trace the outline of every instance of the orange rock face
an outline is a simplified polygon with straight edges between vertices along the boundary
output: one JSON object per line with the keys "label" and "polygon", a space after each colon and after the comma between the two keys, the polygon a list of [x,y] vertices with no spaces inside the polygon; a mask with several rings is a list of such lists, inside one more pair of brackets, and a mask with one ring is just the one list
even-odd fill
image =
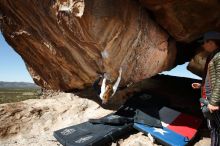
{"label": "orange rock face", "polygon": [[154,22],[149,16],[146,10],[142,7],[138,1],[130,0],[56,0],[39,0],[35,1],[11,0],[0,0],[1,25],[1,29],[6,40],[24,60],[30,73],[37,84],[48,89],[54,89],[66,91],[76,89],[82,89],[92,84],[96,79],[99,74],[107,73],[109,80],[114,80],[118,77],[118,73],[120,66],[122,69],[122,80],[119,86],[124,86],[132,82],[136,82],[154,75],[160,72],[171,68],[174,62],[176,52],[175,43],[169,39],[169,35]]}
{"label": "orange rock face", "polygon": [[170,33],[175,39],[179,41],[189,42],[199,37],[204,33],[211,30],[216,30],[220,31],[220,2],[217,0],[139,0],[145,7],[152,11],[158,23]]}

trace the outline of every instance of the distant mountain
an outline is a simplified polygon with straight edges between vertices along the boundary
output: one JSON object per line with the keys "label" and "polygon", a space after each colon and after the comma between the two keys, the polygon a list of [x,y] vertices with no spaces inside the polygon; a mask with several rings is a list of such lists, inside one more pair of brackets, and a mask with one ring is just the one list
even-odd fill
{"label": "distant mountain", "polygon": [[0,88],[40,88],[40,87],[33,83],[23,82],[8,82],[0,81]]}

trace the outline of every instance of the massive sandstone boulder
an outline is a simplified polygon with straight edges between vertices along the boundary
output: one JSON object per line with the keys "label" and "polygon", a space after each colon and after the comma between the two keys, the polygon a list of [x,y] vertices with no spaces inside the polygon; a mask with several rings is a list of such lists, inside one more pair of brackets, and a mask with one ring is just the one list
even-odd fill
{"label": "massive sandstone boulder", "polygon": [[50,89],[55,89],[67,91],[74,89],[81,89],[91,85],[97,78],[99,74],[107,73],[109,80],[114,80],[118,77],[118,73],[120,66],[122,69],[122,81],[120,85],[124,86],[132,82],[136,82],[154,75],[165,70],[169,69],[173,66],[176,52],[175,43],[163,29],[150,18],[146,10],[142,7],[138,1],[130,0],[43,0],[32,0],[28,1],[18,0],[1,0],[0,5],[1,19],[2,23],[1,26],[3,34],[6,40],[21,56],[24,60],[35,82],[41,86]]}
{"label": "massive sandstone boulder", "polygon": [[218,0],[139,0],[143,5],[151,11],[152,11],[154,15],[157,22],[165,29],[178,41],[190,42],[196,39],[201,36],[202,36],[202,34],[208,31],[212,31],[216,30],[220,31],[220,1]]}
{"label": "massive sandstone boulder", "polygon": [[[190,43],[195,40],[202,36],[204,32],[211,31],[220,31],[220,1],[218,0],[160,0],[139,0],[146,8],[152,12],[155,19],[162,27],[168,31],[170,35],[174,37],[177,41]],[[207,53],[198,49],[195,53],[196,55],[191,59],[188,57],[186,57],[185,61],[190,61],[188,69],[195,74],[202,76]],[[182,55],[193,56],[189,53]],[[189,48],[185,48],[187,53]],[[178,56],[177,59],[178,62]],[[184,57],[179,57],[182,58]]]}
{"label": "massive sandstone boulder", "polygon": [[195,74],[202,77],[204,74],[204,70],[206,61],[208,54],[207,52],[200,50],[199,50],[197,54],[191,59],[187,67],[187,69],[194,73]]}
{"label": "massive sandstone boulder", "polygon": [[205,32],[211,30],[220,30],[220,5],[218,0],[194,0],[190,1],[186,0],[179,1],[169,0],[90,0],[31,0],[27,1],[17,0],[0,0],[0,14],[1,30],[6,40],[21,56],[24,60],[30,73],[37,84],[48,89],[54,89],[68,91],[75,89],[82,89],[88,87],[96,80],[99,75],[106,72],[109,80],[115,80],[118,76],[119,68],[122,68],[122,80],[119,86],[125,86],[133,82],[137,82],[161,72],[173,68],[174,66],[191,60],[189,68],[192,72],[200,75],[203,69],[204,61],[195,62],[196,59],[191,58],[196,54],[188,48],[180,48],[175,46],[175,40],[179,42],[186,43],[193,42]]}

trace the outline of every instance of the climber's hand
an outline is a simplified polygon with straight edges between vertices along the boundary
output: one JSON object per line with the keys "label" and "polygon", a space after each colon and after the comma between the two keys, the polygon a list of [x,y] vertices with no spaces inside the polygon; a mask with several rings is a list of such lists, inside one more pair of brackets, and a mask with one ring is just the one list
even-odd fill
{"label": "climber's hand", "polygon": [[201,84],[199,83],[192,83],[192,87],[193,89],[197,89],[201,88]]}

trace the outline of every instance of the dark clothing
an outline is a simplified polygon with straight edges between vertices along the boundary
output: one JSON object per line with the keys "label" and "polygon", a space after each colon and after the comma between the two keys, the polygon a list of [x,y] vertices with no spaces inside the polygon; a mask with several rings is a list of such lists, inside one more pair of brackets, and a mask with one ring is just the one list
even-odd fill
{"label": "dark clothing", "polygon": [[100,77],[92,84],[94,85],[92,85],[95,90],[98,96],[101,92],[101,87],[99,85],[100,80],[101,82],[102,77]]}
{"label": "dark clothing", "polygon": [[220,146],[220,131],[219,133],[220,127],[219,128],[220,124],[220,114],[218,110],[217,112],[215,112],[212,114],[213,118],[214,119],[210,120],[208,119],[207,121],[208,127],[211,133],[210,132],[211,142],[211,146]]}

